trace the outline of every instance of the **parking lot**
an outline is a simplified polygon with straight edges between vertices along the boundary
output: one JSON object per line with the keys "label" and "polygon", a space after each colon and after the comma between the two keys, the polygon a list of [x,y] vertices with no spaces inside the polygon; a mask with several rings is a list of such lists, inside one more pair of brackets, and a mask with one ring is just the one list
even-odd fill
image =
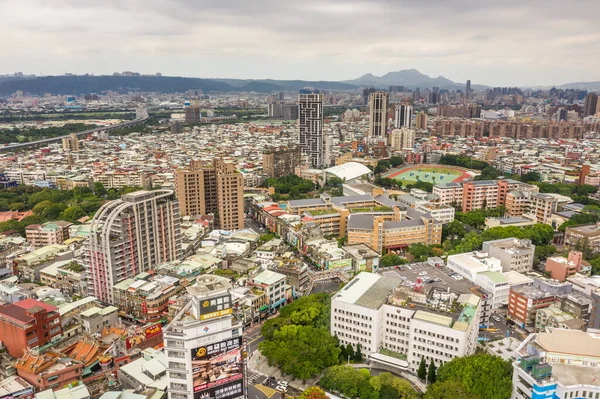
{"label": "parking lot", "polygon": [[405,285],[416,284],[418,279],[421,279],[427,291],[432,287],[436,287],[446,289],[449,287],[453,291],[461,293],[468,293],[473,284],[465,279],[455,279],[450,276],[455,272],[444,266],[438,267],[434,267],[424,262],[407,265],[403,265],[392,268],[388,268],[380,271],[381,274],[388,277],[405,279]]}

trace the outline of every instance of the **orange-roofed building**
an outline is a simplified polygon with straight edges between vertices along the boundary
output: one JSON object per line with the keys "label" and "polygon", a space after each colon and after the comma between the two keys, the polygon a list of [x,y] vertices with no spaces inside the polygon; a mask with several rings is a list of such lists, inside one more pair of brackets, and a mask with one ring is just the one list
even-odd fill
{"label": "orange-roofed building", "polygon": [[38,393],[48,389],[60,389],[70,383],[81,379],[82,372],[84,365],[82,362],[72,359],[62,358],[59,354],[55,353],[34,354],[27,349],[22,357],[18,359],[14,366],[19,376],[33,386]]}

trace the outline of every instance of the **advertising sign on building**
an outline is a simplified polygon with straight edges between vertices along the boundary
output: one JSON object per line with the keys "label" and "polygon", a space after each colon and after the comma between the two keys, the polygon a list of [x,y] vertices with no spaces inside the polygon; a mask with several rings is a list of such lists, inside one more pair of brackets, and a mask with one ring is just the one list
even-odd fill
{"label": "advertising sign on building", "polygon": [[331,270],[348,270],[352,269],[352,259],[339,259],[341,260],[329,261],[328,262],[328,269]]}
{"label": "advertising sign on building", "polygon": [[230,314],[232,314],[231,301],[231,294],[225,294],[225,295],[218,297],[210,299],[204,300],[200,309],[200,320],[206,320]]}
{"label": "advertising sign on building", "polygon": [[194,391],[194,399],[229,399],[241,396],[243,395],[243,376],[242,353],[242,337],[237,337],[192,349],[192,371]]}

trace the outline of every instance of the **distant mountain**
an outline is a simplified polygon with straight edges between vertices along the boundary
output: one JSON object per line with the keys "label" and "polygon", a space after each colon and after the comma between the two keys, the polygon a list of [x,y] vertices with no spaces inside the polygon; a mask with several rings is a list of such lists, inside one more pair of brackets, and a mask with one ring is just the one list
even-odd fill
{"label": "distant mountain", "polygon": [[563,84],[564,85],[557,86],[557,88],[564,89],[580,89],[584,90],[586,89],[590,91],[600,91],[600,81],[593,81],[591,82],[578,82]]}
{"label": "distant mountain", "polygon": [[19,90],[34,95],[41,95],[48,93],[61,95],[72,94],[76,95],[109,91],[124,92],[160,92],[165,93],[184,92],[188,90],[200,90],[205,93],[218,92],[249,91],[267,93],[285,90],[297,90],[307,87],[328,90],[355,90],[358,86],[337,82],[320,81],[316,82],[306,81],[251,80],[229,79],[209,79],[178,77],[165,77],[143,76],[135,77],[113,76],[48,76],[18,80],[0,81],[0,95],[9,95]]}
{"label": "distant mountain", "polygon": [[[369,73],[362,76],[357,79],[342,82],[359,86],[372,86],[376,88],[386,89],[391,85],[401,85],[413,89],[417,87],[422,89],[434,87],[438,87],[446,89],[465,89],[465,83],[456,83],[442,76],[436,78],[432,78],[427,75],[421,73],[415,69],[409,69],[391,72],[379,77]],[[474,85],[473,88],[477,89],[478,87]]]}

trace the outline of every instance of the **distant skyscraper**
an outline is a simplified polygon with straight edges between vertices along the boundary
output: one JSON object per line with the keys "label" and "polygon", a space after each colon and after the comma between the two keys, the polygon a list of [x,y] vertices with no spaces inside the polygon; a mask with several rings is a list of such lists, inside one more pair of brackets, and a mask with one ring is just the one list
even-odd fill
{"label": "distant skyscraper", "polygon": [[63,138],[62,141],[63,151],[67,152],[78,151],[79,151],[80,148],[79,141],[76,134],[75,133],[71,133],[68,137]]}
{"label": "distant skyscraper", "polygon": [[427,114],[424,112],[422,111],[416,114],[416,128],[419,129],[426,129],[427,127]]}
{"label": "distant skyscraper", "polygon": [[413,102],[418,103],[416,102],[420,102],[420,89],[417,87],[413,92]]}
{"label": "distant skyscraper", "polygon": [[467,118],[480,118],[482,109],[481,105],[477,104],[468,104],[467,107]]}
{"label": "distant skyscraper", "polygon": [[584,116],[586,116],[595,115],[597,107],[598,99],[598,95],[595,93],[589,93],[586,97],[584,111]]}
{"label": "distant skyscraper", "polygon": [[309,156],[311,166],[314,168],[321,168],[323,165],[323,148],[324,144],[323,131],[323,98],[322,94],[299,94],[298,98],[299,130],[299,142],[302,153]]}
{"label": "distant skyscraper", "polygon": [[91,278],[91,294],[103,301],[113,304],[113,286],[122,281],[152,269],[159,264],[176,260],[182,257],[179,204],[172,190],[142,191],[123,195],[121,199],[108,202],[101,207],[92,219],[86,256]]}
{"label": "distant skyscraper", "polygon": [[466,98],[468,101],[471,97],[471,80],[467,80],[466,85],[466,90],[465,92]]}
{"label": "distant skyscraper", "polygon": [[200,110],[199,106],[196,101],[195,103],[185,108],[185,123],[188,124],[195,124],[200,123]]}
{"label": "distant skyscraper", "polygon": [[412,123],[413,110],[413,106],[410,104],[397,104],[395,112],[395,128],[406,127],[411,127]]}
{"label": "distant skyscraper", "polygon": [[371,94],[369,104],[370,115],[368,136],[371,138],[385,138],[387,127],[387,111],[389,96],[390,95],[386,92],[379,91]]}

